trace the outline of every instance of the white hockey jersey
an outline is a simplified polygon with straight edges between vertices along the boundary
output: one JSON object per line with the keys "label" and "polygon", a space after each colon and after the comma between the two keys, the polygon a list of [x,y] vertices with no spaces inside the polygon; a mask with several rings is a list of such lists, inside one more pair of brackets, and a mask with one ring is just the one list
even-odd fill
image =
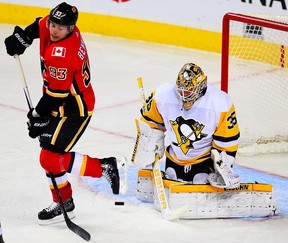
{"label": "white hockey jersey", "polygon": [[153,128],[159,129],[166,131],[166,135],[171,142],[167,149],[166,156],[176,163],[183,166],[199,163],[210,157],[210,150],[213,148],[226,152],[235,157],[239,143],[240,133],[236,117],[235,108],[233,103],[228,95],[208,83],[206,94],[197,100],[189,110],[183,109],[183,102],[176,92],[174,83],[165,83],[157,88],[150,96],[147,100],[145,109],[141,111],[142,115],[141,120],[148,123]]}

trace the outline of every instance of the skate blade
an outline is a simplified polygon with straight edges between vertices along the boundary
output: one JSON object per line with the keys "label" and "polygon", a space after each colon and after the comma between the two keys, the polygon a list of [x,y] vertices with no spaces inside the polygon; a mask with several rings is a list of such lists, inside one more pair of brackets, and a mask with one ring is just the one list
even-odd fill
{"label": "skate blade", "polygon": [[[40,218],[38,221],[39,225],[43,226],[48,225],[56,224],[58,223],[65,222],[65,220],[63,214],[62,214],[60,215],[59,215],[51,219],[44,220],[40,220]],[[73,211],[71,212],[67,212],[67,214],[70,220],[71,219],[72,219],[76,217],[75,213]]]}
{"label": "skate blade", "polygon": [[118,160],[117,161],[117,165],[119,173],[120,179],[120,183],[119,194],[126,194],[128,191],[128,169],[127,158],[125,157],[123,157]]}

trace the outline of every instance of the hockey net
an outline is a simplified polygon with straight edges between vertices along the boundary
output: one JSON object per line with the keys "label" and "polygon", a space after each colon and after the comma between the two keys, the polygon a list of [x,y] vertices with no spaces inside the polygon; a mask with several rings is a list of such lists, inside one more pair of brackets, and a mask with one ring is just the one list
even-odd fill
{"label": "hockey net", "polygon": [[251,154],[288,152],[288,46],[288,16],[245,15],[241,14],[228,13],[223,17],[222,34],[222,44],[221,89],[229,94],[234,102],[235,106],[241,133],[240,147],[239,152]]}

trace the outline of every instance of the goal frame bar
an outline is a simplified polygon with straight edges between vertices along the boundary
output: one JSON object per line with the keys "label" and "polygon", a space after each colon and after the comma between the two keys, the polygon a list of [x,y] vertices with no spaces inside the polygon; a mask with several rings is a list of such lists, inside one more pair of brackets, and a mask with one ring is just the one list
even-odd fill
{"label": "goal frame bar", "polygon": [[229,43],[230,25],[230,21],[236,21],[240,22],[268,28],[275,29],[288,32],[288,24],[282,23],[277,21],[269,20],[263,18],[255,17],[247,15],[234,13],[229,12],[224,15],[222,22],[222,44],[221,67],[221,90],[227,93],[228,93],[228,74],[229,68]]}

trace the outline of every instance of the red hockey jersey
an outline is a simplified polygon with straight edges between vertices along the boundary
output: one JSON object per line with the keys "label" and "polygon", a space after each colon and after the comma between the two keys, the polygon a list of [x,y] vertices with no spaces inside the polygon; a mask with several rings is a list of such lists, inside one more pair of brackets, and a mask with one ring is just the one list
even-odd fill
{"label": "red hockey jersey", "polygon": [[63,104],[57,112],[62,118],[63,116],[76,115],[83,116],[92,115],[95,103],[95,97],[91,82],[89,58],[86,47],[79,30],[76,26],[70,36],[58,42],[50,42],[50,32],[47,23],[48,15],[39,21],[40,45],[40,53],[42,74],[44,83],[43,92],[52,97],[59,98],[63,98]]}

